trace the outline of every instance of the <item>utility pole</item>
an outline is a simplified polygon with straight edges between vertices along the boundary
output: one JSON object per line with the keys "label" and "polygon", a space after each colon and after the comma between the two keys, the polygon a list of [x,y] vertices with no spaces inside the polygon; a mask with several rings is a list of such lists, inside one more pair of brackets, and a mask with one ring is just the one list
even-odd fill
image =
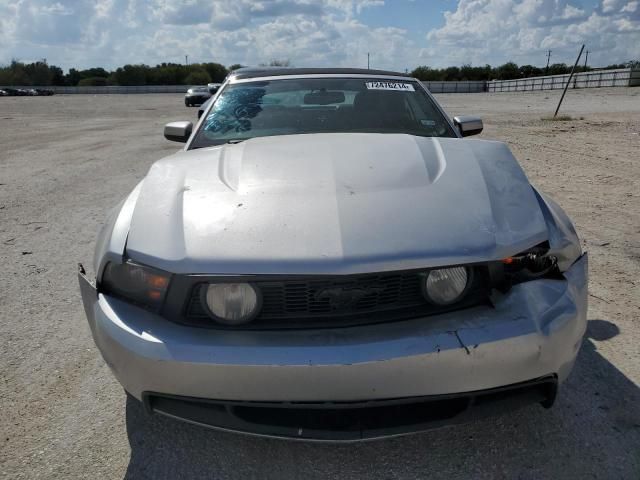
{"label": "utility pole", "polygon": [[587,67],[588,56],[590,52],[588,49],[585,53],[586,57],[585,55],[584,71],[586,71]]}
{"label": "utility pole", "polygon": [[571,71],[568,79],[566,84],[565,85],[564,90],[554,114],[553,118],[556,118],[557,115],[564,98],[569,85],[573,76],[575,69],[578,64],[585,47],[585,45],[583,44],[579,53],[579,54]]}
{"label": "utility pole", "polygon": [[367,69],[370,69],[370,55],[368,51],[367,56]]}
{"label": "utility pole", "polygon": [[188,55],[185,55],[185,65],[188,66]]}
{"label": "utility pole", "polygon": [[549,73],[548,72],[550,60],[551,55],[552,51],[550,50],[548,50],[547,57],[547,63],[545,73],[545,75]]}

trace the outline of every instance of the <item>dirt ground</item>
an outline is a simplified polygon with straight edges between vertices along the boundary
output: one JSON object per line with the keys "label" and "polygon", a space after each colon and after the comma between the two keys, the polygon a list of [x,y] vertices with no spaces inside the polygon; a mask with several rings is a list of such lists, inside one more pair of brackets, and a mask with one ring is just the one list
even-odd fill
{"label": "dirt ground", "polygon": [[96,233],[107,213],[144,175],[153,161],[179,148],[161,137],[166,121],[196,118],[195,109],[186,109],[179,94],[0,98],[0,478],[431,478],[640,478],[640,88],[569,90],[563,111],[575,119],[556,123],[540,119],[552,113],[560,92],[439,95],[439,99],[451,114],[479,114],[486,120],[484,138],[505,140],[519,158],[532,181],[556,199],[572,216],[591,259],[589,327],[575,369],[551,411],[534,406],[502,416],[408,437],[354,445],[321,445],[252,438],[209,430],[158,417],[146,418],[139,406],[127,399],[94,346],[83,312],[76,277],[76,261],[91,262]]}

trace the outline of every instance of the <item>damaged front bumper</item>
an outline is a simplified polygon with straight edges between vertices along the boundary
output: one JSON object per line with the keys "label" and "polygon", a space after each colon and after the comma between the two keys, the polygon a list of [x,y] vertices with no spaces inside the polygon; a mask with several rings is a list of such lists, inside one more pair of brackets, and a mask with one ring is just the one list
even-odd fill
{"label": "damaged front bumper", "polygon": [[[331,428],[329,433],[303,427],[302,418],[310,418],[307,409],[329,412],[350,405],[354,408],[405,405],[399,410],[367,412],[366,419],[410,410],[405,404],[427,403],[447,399],[464,399],[466,405],[503,391],[522,391],[522,387],[533,387],[535,401],[552,402],[556,384],[564,380],[572,368],[586,328],[587,296],[587,256],[583,255],[564,275],[566,280],[541,279],[516,285],[505,295],[495,300],[495,308],[483,307],[406,321],[353,327],[303,331],[229,331],[198,329],[175,324],[128,303],[100,294],[81,271],[80,280],[83,301],[94,339],[104,358],[124,388],[135,397],[144,401],[149,410],[211,426],[254,433],[299,438],[338,440],[364,438],[415,431],[421,417],[413,424],[404,419],[398,426],[368,431],[360,415],[353,421],[361,425],[348,435]],[[265,418],[283,418],[281,424],[266,426],[257,419],[264,404],[298,411],[297,416],[278,415],[267,407]],[[239,411],[245,415],[240,423],[221,418]],[[336,418],[348,418],[344,410]],[[301,404],[307,413],[299,414]]]}

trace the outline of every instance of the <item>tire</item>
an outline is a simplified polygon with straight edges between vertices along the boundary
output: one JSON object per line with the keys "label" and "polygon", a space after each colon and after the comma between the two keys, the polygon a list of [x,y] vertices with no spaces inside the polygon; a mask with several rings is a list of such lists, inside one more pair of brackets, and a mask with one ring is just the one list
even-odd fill
{"label": "tire", "polygon": [[190,107],[191,105],[189,101],[185,99],[185,105],[186,107]]}

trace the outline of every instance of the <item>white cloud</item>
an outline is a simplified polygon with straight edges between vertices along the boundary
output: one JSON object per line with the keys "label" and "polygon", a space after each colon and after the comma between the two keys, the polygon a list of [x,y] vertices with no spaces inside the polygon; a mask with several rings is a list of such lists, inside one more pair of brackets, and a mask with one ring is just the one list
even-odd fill
{"label": "white cloud", "polygon": [[520,63],[542,64],[545,51],[552,48],[552,62],[572,63],[583,42],[591,52],[591,65],[617,63],[640,57],[640,36],[637,32],[640,24],[632,15],[635,1],[626,5],[625,1],[603,0],[600,6],[589,13],[581,5],[563,0],[460,0],[455,11],[445,13],[445,24],[440,28],[430,31],[427,36],[428,46],[422,53],[427,56],[435,56],[438,49],[446,46],[451,53],[449,64],[472,63],[501,63],[510,60]]}
{"label": "white cloud", "polygon": [[[543,64],[545,49],[553,49],[552,61],[571,63],[581,42],[588,44],[592,64],[616,63],[640,57],[640,0],[601,0],[595,9],[589,9],[579,0],[458,0],[453,10],[443,14],[442,26],[431,31],[407,31],[384,22],[384,9],[396,8],[398,3],[375,0],[0,0],[0,63],[7,63],[13,57],[28,61],[44,58],[65,68],[99,66],[111,68],[127,63],[182,62],[187,53],[191,61],[215,61],[228,65],[234,63],[254,65],[274,59],[288,59],[296,66],[366,66],[367,52],[372,52],[371,67],[402,70],[422,64],[434,66],[515,62]],[[367,9],[380,14],[376,26],[366,24],[362,12]]]}
{"label": "white cloud", "polygon": [[618,12],[625,2],[625,0],[603,0],[602,3],[602,11],[605,13]]}
{"label": "white cloud", "polygon": [[71,15],[74,13],[73,9],[60,3],[61,2],[57,2],[50,5],[44,6],[41,8],[42,14],[57,15]]}

